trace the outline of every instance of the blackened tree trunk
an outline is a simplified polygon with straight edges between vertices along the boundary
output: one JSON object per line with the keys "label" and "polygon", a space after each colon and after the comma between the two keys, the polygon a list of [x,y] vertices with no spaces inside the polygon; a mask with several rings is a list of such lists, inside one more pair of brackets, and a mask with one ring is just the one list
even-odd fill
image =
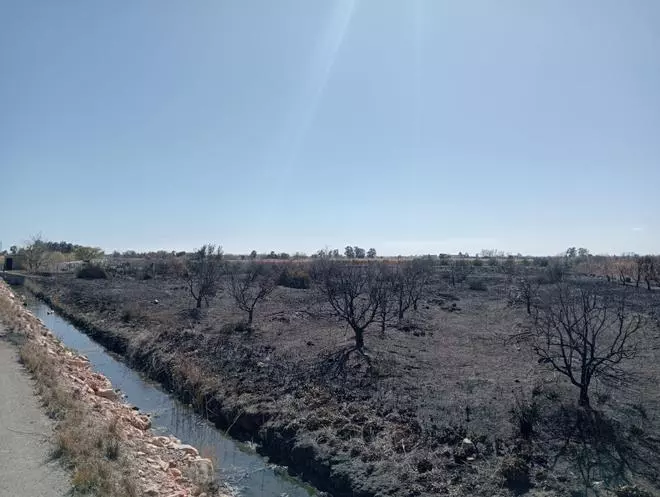
{"label": "blackened tree trunk", "polygon": [[398,313],[398,319],[399,321],[403,320],[405,311],[406,310],[404,304],[404,297],[403,293],[404,291],[403,284],[400,280],[398,283],[399,284],[399,288],[397,289]]}
{"label": "blackened tree trunk", "polygon": [[580,387],[580,393],[579,400],[578,404],[583,407],[588,408],[590,405],[588,393],[588,384],[582,384]]}
{"label": "blackened tree trunk", "polygon": [[360,328],[354,328],[356,347],[356,349],[361,350],[364,348],[364,330]]}

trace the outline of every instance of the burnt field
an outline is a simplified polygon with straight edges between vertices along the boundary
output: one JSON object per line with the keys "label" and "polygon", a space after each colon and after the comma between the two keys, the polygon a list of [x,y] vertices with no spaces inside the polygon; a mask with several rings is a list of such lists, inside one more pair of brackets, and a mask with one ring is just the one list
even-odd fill
{"label": "burnt field", "polygon": [[[354,331],[336,315],[314,280],[307,290],[277,286],[255,309],[252,327],[245,324],[246,315],[229,295],[230,282],[223,276],[219,294],[197,309],[186,282],[172,275],[145,279],[118,274],[105,279],[83,279],[70,275],[32,277],[29,288],[88,330],[92,335],[179,394],[236,437],[255,440],[265,454],[332,495],[560,495],[636,495],[634,491],[658,492],[660,465],[660,342],[657,322],[660,292],[574,274],[563,277],[572,287],[593,290],[614,300],[626,294],[628,311],[643,318],[643,325],[634,337],[640,347],[621,363],[621,376],[607,382],[595,378],[590,387],[590,407],[578,406],[578,388],[534,350],[537,316],[527,313],[518,278],[497,267],[474,267],[467,278],[453,279],[447,267],[435,266],[428,277],[415,309],[408,309],[403,319],[388,319],[383,332],[377,322],[365,328],[363,353],[348,353],[355,343]],[[517,268],[534,281],[533,306],[543,306],[556,285],[543,279],[548,268]]]}

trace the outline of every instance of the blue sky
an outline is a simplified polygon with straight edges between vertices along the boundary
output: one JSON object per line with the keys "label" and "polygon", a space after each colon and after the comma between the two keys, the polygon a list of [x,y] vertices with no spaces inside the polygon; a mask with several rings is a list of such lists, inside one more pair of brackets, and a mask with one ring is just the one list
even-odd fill
{"label": "blue sky", "polygon": [[534,254],[553,254],[575,244],[599,253],[660,252],[660,2],[653,0],[444,1],[440,0],[288,0],[130,1],[100,2],[33,0],[0,3],[0,133],[1,207],[0,234],[4,249],[40,231],[47,238],[102,246],[105,250],[189,249],[212,240],[229,251],[307,251],[350,244],[376,248],[382,254],[476,251],[485,248]]}

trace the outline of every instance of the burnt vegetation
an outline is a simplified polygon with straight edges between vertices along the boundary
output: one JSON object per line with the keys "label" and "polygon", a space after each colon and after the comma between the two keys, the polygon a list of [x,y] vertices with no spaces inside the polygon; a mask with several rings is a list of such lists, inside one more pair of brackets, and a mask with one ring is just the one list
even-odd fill
{"label": "burnt vegetation", "polygon": [[538,492],[550,495],[620,494],[657,491],[660,463],[660,346],[660,287],[657,256],[600,257],[573,247],[560,256],[544,258],[509,256],[490,249],[473,256],[466,254],[386,259],[352,244],[341,251],[324,249],[311,256],[272,253],[230,256],[210,244],[192,253],[128,254],[107,258],[103,267],[108,280],[85,280],[65,275],[33,279],[36,289],[68,312],[104,330],[125,345],[125,353],[156,376],[167,374],[197,409],[232,420],[232,434],[256,440],[274,460],[291,465],[292,471],[336,495],[509,495]]}
{"label": "burnt vegetation", "polygon": [[251,327],[253,322],[254,312],[258,304],[270,295],[276,287],[276,273],[272,267],[252,263],[246,266],[239,264],[233,264],[228,266],[229,281],[229,292],[239,309],[247,313],[247,328]]}
{"label": "burnt vegetation", "polygon": [[573,288],[567,284],[561,284],[552,290],[545,303],[538,310],[539,315],[535,321],[535,350],[543,362],[550,364],[554,369],[567,377],[573,385],[579,389],[579,406],[590,406],[589,389],[593,379],[600,378],[617,384],[626,381],[628,376],[622,364],[636,356],[640,343],[639,337],[643,319],[641,315],[630,310],[623,295],[615,298],[601,295],[592,288]]}
{"label": "burnt vegetation", "polygon": [[208,244],[201,247],[188,257],[185,267],[181,274],[189,292],[195,302],[195,307],[199,310],[202,306],[202,301],[205,301],[208,307],[210,299],[216,296],[219,290],[219,282],[223,271],[222,258],[223,253],[221,247],[212,244]]}

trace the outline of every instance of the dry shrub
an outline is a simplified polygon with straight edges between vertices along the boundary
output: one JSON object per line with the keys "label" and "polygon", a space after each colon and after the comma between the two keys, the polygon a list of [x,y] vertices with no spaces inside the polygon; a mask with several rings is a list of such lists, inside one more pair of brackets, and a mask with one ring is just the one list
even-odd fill
{"label": "dry shrub", "polygon": [[174,384],[174,388],[182,394],[187,402],[200,409],[206,407],[206,403],[212,392],[218,388],[217,379],[210,377],[196,364],[189,361],[179,361],[174,366],[172,370],[172,380]]}
{"label": "dry shrub", "polygon": [[132,303],[122,309],[120,317],[121,321],[126,324],[138,322],[144,319],[145,315],[139,305],[135,303]]}
{"label": "dry shrub", "polygon": [[7,299],[0,297],[0,315],[2,316],[2,320],[6,327],[11,331],[15,331],[20,327],[22,323],[18,315],[13,308],[12,303]]}
{"label": "dry shrub", "polygon": [[277,283],[280,286],[297,289],[306,289],[310,288],[311,282],[311,277],[307,272],[299,268],[295,269],[287,267],[280,273]]}
{"label": "dry shrub", "polygon": [[518,435],[526,439],[530,438],[533,435],[535,426],[539,421],[541,417],[541,406],[535,398],[527,399],[520,396],[515,397],[514,405],[510,411],[511,415],[512,421],[516,426],[518,430]]}
{"label": "dry shrub", "polygon": [[498,472],[509,488],[520,491],[527,489],[530,485],[529,470],[529,465],[524,459],[518,456],[508,456],[503,459],[499,468]]}
{"label": "dry shrub", "polygon": [[469,279],[468,283],[468,287],[470,290],[479,291],[486,291],[487,289],[486,285],[484,281],[480,279]]}
{"label": "dry shrub", "polygon": [[76,274],[77,278],[86,279],[107,279],[107,274],[104,269],[99,266],[95,265],[86,265],[79,270]]}
{"label": "dry shrub", "polygon": [[235,332],[251,332],[252,328],[247,322],[243,321],[239,321],[235,322],[225,323],[221,328],[220,331],[221,334],[231,334]]}

